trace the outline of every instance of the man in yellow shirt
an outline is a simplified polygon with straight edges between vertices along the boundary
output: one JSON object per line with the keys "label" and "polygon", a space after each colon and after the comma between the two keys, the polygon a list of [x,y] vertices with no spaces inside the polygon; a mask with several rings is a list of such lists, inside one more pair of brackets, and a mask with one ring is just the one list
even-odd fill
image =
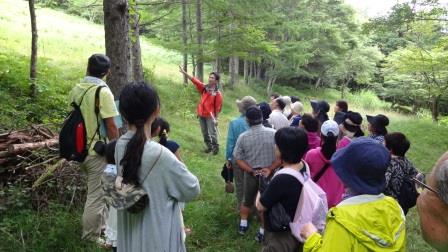
{"label": "man in yellow shirt", "polygon": [[[117,139],[119,135],[114,119],[118,114],[113,95],[107,84],[102,79],[109,73],[111,64],[110,60],[107,56],[100,54],[93,54],[88,61],[87,73],[84,79],[71,90],[69,97],[69,103],[74,102],[79,105],[81,103],[80,109],[85,123],[89,150],[88,155],[82,164],[82,169],[87,172],[88,188],[87,197],[82,218],[83,228],[82,238],[87,239],[96,240],[100,237],[101,229],[105,222],[105,217],[107,210],[103,197],[101,185],[101,176],[106,164],[103,158],[96,153],[94,149],[95,144],[101,140],[110,140]],[[95,113],[95,94],[99,87],[99,112]],[[100,129],[105,127],[105,131]]]}

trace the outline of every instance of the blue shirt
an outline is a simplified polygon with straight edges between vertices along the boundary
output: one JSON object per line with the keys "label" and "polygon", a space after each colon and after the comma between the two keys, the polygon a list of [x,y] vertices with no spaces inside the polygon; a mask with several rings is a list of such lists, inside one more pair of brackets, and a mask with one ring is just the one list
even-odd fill
{"label": "blue shirt", "polygon": [[244,115],[241,115],[241,116],[232,120],[229,124],[227,139],[226,150],[226,160],[234,160],[233,157],[233,153],[238,137],[250,127],[247,123]]}
{"label": "blue shirt", "polygon": [[290,126],[297,127],[298,127],[301,119],[301,115],[297,115],[295,116],[294,116]]}

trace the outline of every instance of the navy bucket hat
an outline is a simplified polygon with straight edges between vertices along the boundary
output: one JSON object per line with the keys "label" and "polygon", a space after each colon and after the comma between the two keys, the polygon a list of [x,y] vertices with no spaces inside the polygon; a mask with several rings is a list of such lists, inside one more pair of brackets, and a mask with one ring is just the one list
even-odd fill
{"label": "navy bucket hat", "polygon": [[335,172],[344,184],[347,187],[359,194],[368,194],[375,195],[379,194],[383,191],[385,184],[385,173],[390,163],[390,153],[385,147],[374,140],[366,137],[359,137],[351,142],[348,146],[336,152],[333,156],[331,160],[332,165]]}

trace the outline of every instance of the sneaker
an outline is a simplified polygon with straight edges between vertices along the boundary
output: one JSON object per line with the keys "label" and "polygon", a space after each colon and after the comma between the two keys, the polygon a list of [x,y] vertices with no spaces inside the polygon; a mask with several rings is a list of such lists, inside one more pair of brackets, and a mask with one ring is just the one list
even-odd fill
{"label": "sneaker", "polygon": [[259,230],[258,230],[255,237],[255,240],[260,243],[264,241],[264,234],[261,234]]}
{"label": "sneaker", "polygon": [[240,224],[239,229],[238,233],[240,233],[238,234],[245,235],[247,232],[249,227],[247,226],[241,226]]}

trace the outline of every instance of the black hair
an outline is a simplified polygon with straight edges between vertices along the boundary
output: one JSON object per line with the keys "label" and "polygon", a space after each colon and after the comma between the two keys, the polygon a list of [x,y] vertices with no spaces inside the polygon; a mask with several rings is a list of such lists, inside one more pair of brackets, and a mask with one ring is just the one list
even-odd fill
{"label": "black hair", "polygon": [[304,130],[296,127],[285,127],[278,130],[275,134],[275,143],[279,150],[282,161],[292,164],[299,163],[304,155],[308,149],[308,139],[307,135]]}
{"label": "black hair", "polygon": [[403,133],[399,132],[394,132],[389,134],[385,135],[385,144],[386,148],[390,150],[392,154],[397,156],[404,157],[406,153],[409,149],[410,147],[410,143],[409,141]]}
{"label": "black hair", "polygon": [[269,117],[271,113],[272,112],[268,103],[264,102],[260,102],[260,103],[256,105],[261,109],[263,117],[263,120],[267,120]]}
{"label": "black hair", "polygon": [[158,135],[160,139],[159,142],[162,145],[166,147],[167,143],[167,135],[170,131],[170,126],[168,122],[163,118],[159,118],[160,124],[160,130],[159,135]]}
{"label": "black hair", "polygon": [[321,141],[323,141],[321,149],[321,152],[327,160],[330,160],[332,156],[335,152],[337,143],[338,135],[334,136],[332,132],[328,132],[327,136],[326,136],[322,134],[321,137]]}
{"label": "black hair", "polygon": [[272,99],[276,99],[281,96],[279,94],[274,92],[275,93],[273,93],[269,96],[274,98]]}
{"label": "black hair", "polygon": [[220,75],[216,72],[212,72],[208,75],[214,75],[214,76],[217,82],[218,81],[220,80]]}
{"label": "black hair", "polygon": [[105,147],[105,153],[104,153],[106,161],[109,164],[116,164],[114,155],[115,155],[116,140],[111,140]]}
{"label": "black hair", "polygon": [[363,120],[361,115],[359,113],[351,111],[348,111],[345,116],[346,119],[348,119],[355,124],[360,125],[358,126],[348,124],[344,119],[343,125],[345,129],[351,132],[355,132],[354,137],[357,137],[364,136],[364,133],[361,128],[362,120]]}
{"label": "black hair", "polygon": [[285,110],[284,109],[286,105],[284,101],[280,98],[276,98],[275,100],[277,104],[281,110]]}
{"label": "black hair", "polygon": [[101,54],[93,54],[88,60],[88,64],[87,69],[88,75],[91,76],[102,79],[108,72],[111,66],[111,62],[109,58],[105,55]]}
{"label": "black hair", "polygon": [[301,122],[307,132],[317,132],[319,128],[319,121],[310,114],[306,113],[302,115]]}
{"label": "black hair", "polygon": [[151,86],[142,81],[140,82],[134,82],[124,87],[120,95],[119,102],[119,110],[124,119],[130,124],[135,125],[136,129],[136,132],[126,145],[126,149],[123,157],[120,162],[123,167],[123,183],[139,184],[138,179],[138,174],[140,167],[145,144],[147,139],[144,130],[144,126],[153,113],[157,110],[160,104],[158,95],[155,89]]}
{"label": "black hair", "polygon": [[338,100],[337,102],[336,100],[336,104],[341,110],[341,112],[347,112],[348,110],[348,103],[344,100]]}
{"label": "black hair", "polygon": [[291,104],[292,103],[299,101],[300,102],[301,101],[299,97],[295,96],[290,96],[291,100]]}
{"label": "black hair", "polygon": [[376,115],[378,116],[372,117],[371,123],[370,121],[371,128],[374,134],[383,136],[387,134],[388,132],[386,128],[389,124],[389,120],[387,116],[380,114]]}

